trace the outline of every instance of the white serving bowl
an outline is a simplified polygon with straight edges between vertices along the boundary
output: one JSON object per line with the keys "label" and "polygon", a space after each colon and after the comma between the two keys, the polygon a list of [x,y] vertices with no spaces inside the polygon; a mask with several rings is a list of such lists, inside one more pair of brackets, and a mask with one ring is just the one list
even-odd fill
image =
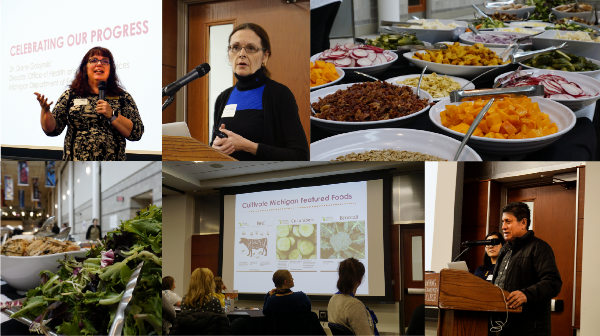
{"label": "white serving bowl", "polygon": [[39,272],[46,270],[56,273],[60,264],[57,260],[64,259],[65,254],[74,257],[84,257],[89,249],[81,249],[83,250],[39,256],[0,256],[1,264],[1,273],[2,279],[19,292],[25,292],[38,286],[40,282]]}
{"label": "white serving bowl", "polygon": [[[499,69],[510,65],[510,63],[493,66],[465,66],[446,64],[441,64],[433,62],[425,61],[411,57],[415,54],[415,51],[411,51],[402,55],[416,66],[422,69],[427,65],[427,72],[435,72],[439,74],[443,74],[461,77],[471,79],[493,68]],[[504,49],[504,48],[489,48],[499,56]],[[492,72],[482,77],[485,78],[494,76],[494,72]],[[426,51],[416,51],[422,53]]]}
{"label": "white serving bowl", "polygon": [[[335,159],[340,156],[352,153],[360,153],[371,150],[382,150],[389,149],[409,151],[432,155],[448,160],[453,160],[455,154],[458,149],[460,142],[447,136],[437,133],[419,130],[407,129],[375,129],[358,131],[337,135],[315,142],[311,144],[311,161],[327,161]],[[465,146],[459,158],[460,161],[481,161],[480,157],[470,146]]]}
{"label": "white serving bowl", "polygon": [[556,7],[551,10],[556,16],[558,20],[569,17],[578,17],[583,19],[587,21],[589,19],[592,12],[591,11],[585,12],[564,12],[556,10]]}
{"label": "white serving bowl", "polygon": [[600,54],[600,42],[594,42],[578,41],[556,38],[555,37],[557,33],[562,36],[568,33],[572,33],[574,32],[555,30],[550,30],[531,38],[533,45],[535,51],[553,46],[558,46],[565,42],[568,44],[568,52],[574,54],[591,58],[598,58]]}
{"label": "white serving bowl", "polygon": [[520,28],[538,29],[545,30],[546,27],[553,27],[556,25],[553,23],[545,22],[523,21],[517,22],[519,21],[513,21],[508,24],[509,27]]}
{"label": "white serving bowl", "polygon": [[[594,71],[573,72],[567,72],[570,73],[584,75],[593,78],[597,80],[600,80],[600,70],[596,70]],[[600,65],[600,61],[595,59],[589,58],[586,57],[587,60],[592,62],[598,65]],[[528,66],[522,63],[518,63],[525,69],[532,69],[534,70],[538,68],[536,68]],[[560,71],[560,73],[564,73],[566,71],[557,70],[555,71]]]}
{"label": "white serving bowl", "polygon": [[[467,144],[479,152],[503,156],[527,154],[534,152],[548,146],[574,127],[576,120],[575,114],[567,107],[552,100],[539,97],[531,97],[532,101],[538,103],[541,111],[548,114],[552,123],[556,123],[558,128],[558,132],[554,134],[542,137],[530,139],[496,139],[474,136],[470,138]],[[453,137],[462,141],[465,134],[454,131],[442,125],[441,121],[440,112],[446,109],[446,105],[460,105],[462,102],[451,103],[449,99],[444,99],[430,109],[429,114],[431,121],[438,127]]]}
{"label": "white serving bowl", "polygon": [[[392,60],[386,63],[381,64],[377,65],[362,67],[340,67],[345,73],[345,75],[349,77],[362,76],[355,73],[354,71],[358,71],[370,75],[375,75],[383,72],[389,68],[399,57],[397,53],[387,50],[384,53],[392,56],[394,58]],[[310,59],[311,62],[314,62],[319,59],[319,58],[322,53],[315,54]]]}
{"label": "white serving bowl", "polygon": [[[480,32],[481,35],[495,35],[493,36],[503,35],[507,36],[512,35],[516,36],[518,38],[529,36],[532,34],[518,33],[502,33],[495,31],[490,31],[488,32]],[[461,34],[459,38],[461,43],[467,44],[469,45],[473,45],[477,43],[481,43],[483,42],[476,42],[469,39],[473,36],[473,32],[466,32],[468,33]],[[493,48],[506,48],[510,43],[505,44],[501,43],[483,43],[484,47]],[[521,44],[520,47],[524,50],[529,50],[534,46],[530,43],[526,44]]]}
{"label": "white serving bowl", "polygon": [[332,85],[334,85],[339,82],[344,78],[345,74],[345,72],[339,68],[335,68],[336,71],[339,77],[339,78],[329,83],[328,83],[313,87],[310,88],[311,91],[319,89]]}
{"label": "white serving bowl", "polygon": [[[461,87],[461,88],[466,85],[467,86],[463,89],[466,90],[470,90],[475,89],[475,85],[469,81],[465,79],[457,77],[445,75],[438,75],[441,77],[445,76],[458,82]],[[406,75],[390,78],[384,81],[397,85],[407,85],[405,84],[400,84],[395,81],[401,81],[412,78],[419,78],[419,74],[414,74],[412,75]],[[445,98],[450,97],[448,96],[440,98],[433,98],[432,97],[433,101],[438,101]]]}
{"label": "white serving bowl", "polygon": [[[567,99],[552,99],[552,100],[564,105],[573,111],[577,111],[587,106],[595,103],[600,97],[600,81],[597,80],[588,76],[576,73],[557,70],[551,70],[535,69],[533,70],[524,70],[524,72],[533,74],[533,78],[544,74],[550,74],[560,76],[570,82],[574,82],[580,86],[587,94],[591,95],[598,94],[598,95],[589,98]],[[496,77],[495,82],[501,77],[509,74],[508,72]]]}
{"label": "white serving bowl", "polygon": [[[447,20],[436,20],[441,23],[446,25],[452,23],[458,24],[456,25],[460,26],[452,29],[429,29],[417,28],[399,27],[395,27],[392,29],[402,32],[412,33],[416,34],[417,38],[422,41],[426,41],[431,43],[435,43],[445,41],[457,41],[459,36],[465,32],[467,28],[468,23],[465,21]],[[426,22],[435,22],[436,19],[427,19]],[[414,22],[417,20],[410,20],[407,22]]]}
{"label": "white serving bowl", "polygon": [[[504,27],[506,28],[501,28],[495,29],[493,30],[498,32],[515,33],[528,35],[532,35],[544,32],[546,30],[542,28],[533,28],[513,27]],[[518,30],[520,31],[515,31]]]}
{"label": "white serving bowl", "polygon": [[[414,117],[428,110],[429,109],[429,105],[421,110],[406,116],[387,120],[373,121],[354,122],[338,121],[334,121],[317,118],[311,115],[311,122],[315,124],[316,126],[334,133],[342,133],[360,130],[378,128],[382,128],[399,127],[413,120]],[[344,90],[357,83],[347,84],[331,86],[318,90],[310,92],[310,102],[311,104],[319,101],[319,98],[323,98],[328,95],[334,93],[338,90]],[[423,90],[421,90],[419,98],[426,98],[430,104],[434,101],[433,100],[430,94]],[[415,95],[417,90],[415,87],[410,87]],[[406,85],[401,85],[395,84],[399,86],[404,86]]]}
{"label": "white serving bowl", "polygon": [[496,11],[500,13],[509,14],[509,15],[516,14],[518,19],[519,18],[523,18],[525,14],[525,13],[529,12],[531,16],[531,14],[535,11],[535,6],[529,6],[523,7],[519,9],[513,9],[503,10],[499,8],[501,7],[487,7],[486,5],[485,9],[485,13],[489,15],[493,15]]}

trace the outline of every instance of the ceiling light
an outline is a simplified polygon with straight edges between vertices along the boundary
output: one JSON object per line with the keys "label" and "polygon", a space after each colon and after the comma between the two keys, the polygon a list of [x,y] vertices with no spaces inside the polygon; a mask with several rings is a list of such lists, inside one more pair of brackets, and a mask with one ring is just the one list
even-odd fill
{"label": "ceiling light", "polygon": [[194,161],[194,163],[200,163],[205,161]]}
{"label": "ceiling light", "polygon": [[9,206],[9,209],[12,209],[12,206]]}
{"label": "ceiling light", "polygon": [[87,167],[86,168],[86,174],[88,174],[88,176],[91,172],[91,168],[89,166]]}
{"label": "ceiling light", "polygon": [[58,207],[56,203],[55,205],[55,209],[59,208]]}
{"label": "ceiling light", "polygon": [[33,212],[30,212],[30,217],[33,217],[34,216]]}
{"label": "ceiling light", "polygon": [[20,215],[25,216],[25,213],[23,212],[20,213],[22,214]]}

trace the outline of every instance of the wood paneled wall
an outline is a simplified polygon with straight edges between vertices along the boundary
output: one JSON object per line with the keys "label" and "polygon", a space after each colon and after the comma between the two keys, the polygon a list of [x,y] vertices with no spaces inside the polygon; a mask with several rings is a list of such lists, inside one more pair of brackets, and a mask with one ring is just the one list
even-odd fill
{"label": "wood paneled wall", "polygon": [[[461,234],[460,241],[473,240],[484,240],[486,233],[486,229],[488,218],[488,190],[490,181],[468,183],[463,186],[463,196],[462,213]],[[474,272],[478,266],[482,264],[482,257],[486,249],[482,246],[476,246],[462,256],[461,260],[466,262],[470,272]]]}
{"label": "wood paneled wall", "polygon": [[575,266],[575,255],[576,203],[576,189],[567,190],[564,186],[558,185],[536,187],[512,189],[508,192],[508,202],[534,200],[533,230],[536,236],[549,244],[553,250],[555,259],[563,284],[560,292],[555,299],[564,301],[564,312],[552,312],[552,335],[572,335],[572,329],[574,272]]}
{"label": "wood paneled wall", "polygon": [[[162,85],[163,87],[177,79],[176,75],[177,65],[177,0],[163,0],[162,3],[162,56]],[[176,106],[177,102],[176,100],[163,112],[162,123],[170,123],[176,121]],[[162,100],[163,104],[166,98],[166,96]]]}
{"label": "wood paneled wall", "polygon": [[209,268],[216,277],[218,270],[219,248],[220,241],[219,238],[220,234],[212,234],[210,235],[192,235],[192,248],[191,269],[192,273],[196,268]]}

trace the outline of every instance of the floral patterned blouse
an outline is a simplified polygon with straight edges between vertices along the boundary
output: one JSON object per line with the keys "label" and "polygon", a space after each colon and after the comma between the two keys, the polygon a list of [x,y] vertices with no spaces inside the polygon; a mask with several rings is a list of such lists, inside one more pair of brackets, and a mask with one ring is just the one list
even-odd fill
{"label": "floral patterned blouse", "polygon": [[132,121],[133,127],[131,134],[128,138],[123,137],[110,123],[106,117],[96,113],[96,104],[99,99],[99,95],[91,94],[84,96],[77,96],[69,89],[63,93],[57,102],[52,112],[57,125],[52,132],[45,132],[49,136],[59,136],[67,126],[67,132],[64,142],[63,161],[121,161],[125,160],[126,139],[132,141],[140,140],[144,131],[144,127],[136,105],[131,95],[125,91],[120,97],[109,97],[105,99],[114,111]]}

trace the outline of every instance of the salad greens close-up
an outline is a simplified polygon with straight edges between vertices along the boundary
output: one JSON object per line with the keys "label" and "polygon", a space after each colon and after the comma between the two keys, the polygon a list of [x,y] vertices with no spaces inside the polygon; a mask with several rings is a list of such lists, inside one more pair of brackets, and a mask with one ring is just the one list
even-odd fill
{"label": "salad greens close-up", "polygon": [[75,258],[65,255],[57,272],[41,271],[41,285],[28,292],[26,301],[19,311],[11,315],[11,319],[24,315],[34,321],[30,327],[30,331],[44,332],[46,326],[55,329],[57,333],[68,335],[87,335],[108,334],[118,306],[133,271],[140,262],[145,261],[137,286],[138,290],[132,300],[131,307],[123,328],[124,335],[143,335],[151,333],[162,334],[162,308],[161,295],[162,263],[162,207],[150,206],[133,219],[121,223],[118,229],[107,233],[98,245],[90,250],[84,258]]}

